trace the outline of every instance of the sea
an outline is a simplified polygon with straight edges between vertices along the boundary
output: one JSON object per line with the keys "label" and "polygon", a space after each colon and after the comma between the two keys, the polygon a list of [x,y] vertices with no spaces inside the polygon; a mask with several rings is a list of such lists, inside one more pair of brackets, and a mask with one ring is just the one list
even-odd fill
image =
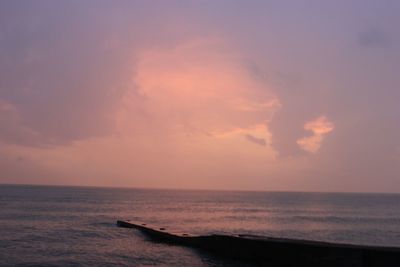
{"label": "sea", "polygon": [[116,220],[123,219],[143,222],[166,228],[168,230],[200,235],[211,234],[245,234],[357,244],[400,247],[400,195],[395,194],[270,192],[221,191],[189,190],[162,190],[115,188],[47,186],[10,185],[0,185],[0,266],[246,266],[244,265],[188,248],[155,242],[134,229],[116,227]]}

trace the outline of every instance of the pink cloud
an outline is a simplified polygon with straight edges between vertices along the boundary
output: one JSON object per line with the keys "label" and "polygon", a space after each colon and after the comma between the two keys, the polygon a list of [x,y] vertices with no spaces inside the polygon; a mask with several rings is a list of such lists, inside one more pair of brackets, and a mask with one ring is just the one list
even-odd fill
{"label": "pink cloud", "polygon": [[330,133],[334,128],[334,124],[328,120],[326,116],[321,116],[304,124],[304,130],[311,131],[313,135],[301,138],[296,141],[299,147],[305,151],[312,153],[316,153],[319,150],[326,135]]}

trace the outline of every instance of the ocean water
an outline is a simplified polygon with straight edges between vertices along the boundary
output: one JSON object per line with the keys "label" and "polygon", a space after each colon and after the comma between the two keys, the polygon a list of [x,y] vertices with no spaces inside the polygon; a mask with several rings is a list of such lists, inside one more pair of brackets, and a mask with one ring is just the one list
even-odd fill
{"label": "ocean water", "polygon": [[0,185],[0,266],[235,266],[235,263],[187,248],[153,242],[136,230],[116,227],[116,220],[121,219],[137,220],[164,227],[170,230],[198,234],[222,233],[227,234],[249,234],[359,244],[390,246],[400,246],[400,195],[390,194],[304,193],[264,192],[194,191],[125,189],[77,187],[25,186]]}

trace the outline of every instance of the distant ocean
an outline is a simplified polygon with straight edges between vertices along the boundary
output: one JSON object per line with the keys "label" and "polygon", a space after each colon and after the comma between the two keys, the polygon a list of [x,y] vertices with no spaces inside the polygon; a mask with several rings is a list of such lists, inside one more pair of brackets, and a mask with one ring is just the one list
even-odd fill
{"label": "distant ocean", "polygon": [[390,194],[307,193],[262,192],[150,190],[78,187],[29,186],[1,185],[0,190],[0,266],[188,266],[233,266],[235,263],[212,257],[187,248],[152,242],[135,230],[116,227],[116,219],[128,219],[141,221],[161,226],[173,230],[198,234],[222,233],[227,234],[250,234],[345,243],[391,246],[400,246],[400,195]]}

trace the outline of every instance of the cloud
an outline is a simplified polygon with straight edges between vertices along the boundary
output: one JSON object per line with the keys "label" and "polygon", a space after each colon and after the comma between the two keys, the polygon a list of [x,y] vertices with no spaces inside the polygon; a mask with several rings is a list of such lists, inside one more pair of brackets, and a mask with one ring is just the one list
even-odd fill
{"label": "cloud", "polygon": [[390,41],[388,36],[385,31],[379,28],[375,27],[371,27],[357,34],[357,40],[359,44],[360,45],[366,47],[383,47],[389,44]]}
{"label": "cloud", "polygon": [[[257,80],[243,67],[238,53],[229,49],[223,40],[209,39],[191,40],[172,47],[143,49],[138,53],[132,64],[130,80],[134,85],[126,90],[120,97],[115,112],[109,112],[115,122],[114,132],[103,136],[92,136],[78,139],[66,145],[60,144],[48,149],[36,148],[21,149],[33,160],[42,164],[44,169],[60,172],[61,177],[91,176],[99,183],[111,184],[118,181],[122,184],[129,184],[133,180],[147,186],[155,186],[159,183],[183,187],[195,187],[196,183],[222,186],[224,178],[215,179],[219,174],[232,177],[230,182],[238,184],[242,183],[238,173],[255,176],[266,163],[275,160],[275,150],[270,146],[271,135],[268,124],[280,106],[276,95],[272,93],[268,84]],[[71,178],[69,182],[74,184],[75,179]]]}
{"label": "cloud", "polygon": [[245,140],[268,148],[268,150],[274,154],[277,152],[271,148],[271,142],[272,134],[268,128],[267,123],[260,123],[262,124],[253,125],[246,128],[234,128],[230,130],[221,131],[217,132],[210,132],[210,136],[217,139],[234,140],[239,143],[242,139],[242,137],[245,137]]}
{"label": "cloud", "polygon": [[255,80],[249,72],[242,66],[240,58],[237,53],[233,51],[220,39],[208,38],[210,39],[197,39],[185,42],[171,49],[146,50],[137,56],[133,78],[138,92],[127,92],[124,97],[123,103],[118,113],[118,126],[120,131],[135,131],[142,126],[138,125],[143,117],[147,118],[144,124],[168,133],[185,132],[189,134],[219,133],[228,132],[234,129],[246,129],[270,121],[275,113],[280,107],[279,102],[266,83]]}
{"label": "cloud", "polygon": [[331,132],[334,128],[334,124],[328,120],[326,116],[321,116],[317,118],[304,124],[304,130],[311,131],[312,135],[308,137],[301,138],[296,141],[299,147],[305,151],[312,153],[316,153],[319,150],[326,135]]}
{"label": "cloud", "polygon": [[254,143],[262,146],[266,146],[267,144],[266,140],[262,138],[258,138],[249,134],[246,134],[245,136],[247,140]]}

